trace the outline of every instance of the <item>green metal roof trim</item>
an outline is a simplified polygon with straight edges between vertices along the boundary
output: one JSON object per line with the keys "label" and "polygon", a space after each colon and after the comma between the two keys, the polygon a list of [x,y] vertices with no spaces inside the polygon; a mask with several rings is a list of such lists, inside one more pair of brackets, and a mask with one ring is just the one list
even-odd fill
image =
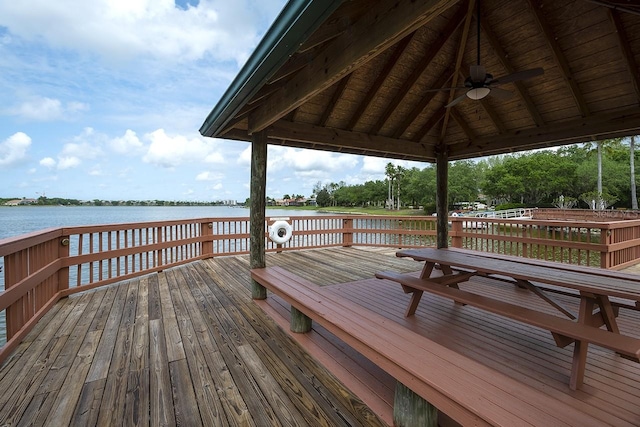
{"label": "green metal roof trim", "polygon": [[214,136],[225,127],[228,122],[263,85],[287,60],[312,33],[342,4],[343,0],[290,0],[283,9],[227,90],[210,113],[201,127],[199,132],[204,136]]}

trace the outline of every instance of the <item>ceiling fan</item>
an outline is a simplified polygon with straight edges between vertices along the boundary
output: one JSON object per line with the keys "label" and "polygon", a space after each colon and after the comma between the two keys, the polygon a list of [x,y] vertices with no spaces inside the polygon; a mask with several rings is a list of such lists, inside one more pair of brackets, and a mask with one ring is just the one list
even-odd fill
{"label": "ceiling fan", "polygon": [[487,73],[485,67],[480,64],[480,0],[477,0],[477,8],[476,12],[477,20],[477,65],[471,65],[469,75],[464,82],[464,86],[456,87],[442,88],[437,90],[466,89],[465,93],[455,98],[444,107],[449,108],[459,103],[467,98],[474,100],[479,100],[489,96],[495,97],[501,99],[507,99],[512,96],[511,92],[500,88],[499,85],[532,78],[544,74],[543,68],[536,68],[512,73],[495,79],[492,74]]}

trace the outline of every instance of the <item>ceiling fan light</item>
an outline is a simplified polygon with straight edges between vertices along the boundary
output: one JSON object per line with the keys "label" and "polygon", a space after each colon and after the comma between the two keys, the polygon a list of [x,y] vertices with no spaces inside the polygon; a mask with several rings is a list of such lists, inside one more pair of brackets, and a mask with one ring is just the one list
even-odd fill
{"label": "ceiling fan light", "polygon": [[484,98],[490,93],[490,89],[486,87],[482,87],[478,88],[473,88],[468,91],[467,90],[466,96],[469,98],[473,100],[479,100]]}

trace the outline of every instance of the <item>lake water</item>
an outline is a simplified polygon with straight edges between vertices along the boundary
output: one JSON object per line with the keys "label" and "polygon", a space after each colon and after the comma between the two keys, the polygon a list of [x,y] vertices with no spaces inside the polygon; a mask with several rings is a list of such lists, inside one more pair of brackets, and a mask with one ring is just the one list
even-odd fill
{"label": "lake water", "polygon": [[[217,206],[101,206],[73,207],[51,206],[19,206],[15,207],[0,207],[0,239],[2,239],[53,227],[140,222],[213,217],[249,217],[249,209],[241,207]],[[314,211],[298,210],[267,209],[266,213],[267,217],[326,215],[326,213],[319,213]]]}
{"label": "lake water", "polygon": [[[85,207],[39,206],[19,206],[15,207],[0,207],[0,240],[49,228],[104,224],[144,222],[183,219],[221,217],[249,217],[250,213],[249,208],[222,206],[151,206],[147,207],[129,206],[89,206]],[[266,213],[267,217],[280,217],[326,215],[326,213],[319,213],[314,211],[298,210],[267,209]],[[3,310],[0,314],[0,346],[5,342],[5,314]],[[0,292],[4,287],[4,272],[0,271]],[[0,267],[4,263],[0,256]]]}

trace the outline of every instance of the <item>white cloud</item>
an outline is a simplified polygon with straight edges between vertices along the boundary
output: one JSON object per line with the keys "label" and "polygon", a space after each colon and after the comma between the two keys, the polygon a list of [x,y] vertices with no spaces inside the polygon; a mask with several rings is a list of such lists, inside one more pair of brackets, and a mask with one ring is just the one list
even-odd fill
{"label": "white cloud", "polygon": [[32,142],[31,138],[26,134],[22,132],[17,132],[0,143],[0,166],[8,166],[16,163],[26,158],[27,152]]}
{"label": "white cloud", "polygon": [[270,146],[268,153],[268,170],[276,171],[285,169],[294,171],[300,174],[305,174],[321,172],[343,171],[355,168],[358,164],[358,157],[346,154],[339,154],[323,151],[312,151],[279,146]]}
{"label": "white cloud", "polygon": [[102,149],[97,145],[92,144],[88,142],[83,142],[79,143],[69,143],[65,144],[61,153],[61,157],[76,157],[79,159],[94,159],[98,157],[102,154]]}
{"label": "white cloud", "polygon": [[39,121],[47,121],[64,120],[72,118],[73,114],[78,112],[87,110],[88,106],[83,103],[74,101],[63,104],[60,100],[44,97],[37,97],[24,102],[15,108],[11,109],[10,113],[26,120]]}
{"label": "white cloud", "polygon": [[78,166],[81,164],[81,160],[77,157],[73,156],[61,156],[58,160],[57,165],[58,169],[63,170],[73,168]]}
{"label": "white cloud", "polygon": [[97,165],[94,165],[89,172],[89,175],[92,176],[102,176],[103,174],[103,172],[101,167],[98,163]]}
{"label": "white cloud", "polygon": [[56,162],[53,158],[49,157],[44,157],[46,158],[41,159],[39,163],[40,165],[48,168],[52,168],[56,166]]}
{"label": "white cloud", "polygon": [[162,128],[145,135],[145,139],[151,142],[143,159],[145,162],[168,168],[173,168],[186,163],[201,162],[223,162],[224,160],[218,149],[215,141],[198,136],[189,139],[182,135],[168,136]]}
{"label": "white cloud", "polygon": [[142,142],[137,136],[135,132],[129,129],[127,129],[125,133],[122,137],[113,138],[108,143],[112,150],[120,154],[135,154],[140,152],[144,147]]}
{"label": "white cloud", "polygon": [[224,174],[220,173],[213,173],[209,171],[205,171],[200,173],[196,176],[196,181],[213,181],[220,180],[224,179]]}
{"label": "white cloud", "polygon": [[144,56],[174,61],[195,60],[211,55],[218,60],[227,61],[232,60],[241,65],[258,39],[257,29],[265,23],[257,21],[267,16],[271,20],[282,5],[284,1],[218,0],[200,0],[197,5],[183,9],[176,7],[174,0],[97,0],[80,2],[73,0],[27,0],[0,2],[0,25],[7,27],[12,34],[31,40],[41,39],[56,47],[96,53],[111,59],[131,58]]}

